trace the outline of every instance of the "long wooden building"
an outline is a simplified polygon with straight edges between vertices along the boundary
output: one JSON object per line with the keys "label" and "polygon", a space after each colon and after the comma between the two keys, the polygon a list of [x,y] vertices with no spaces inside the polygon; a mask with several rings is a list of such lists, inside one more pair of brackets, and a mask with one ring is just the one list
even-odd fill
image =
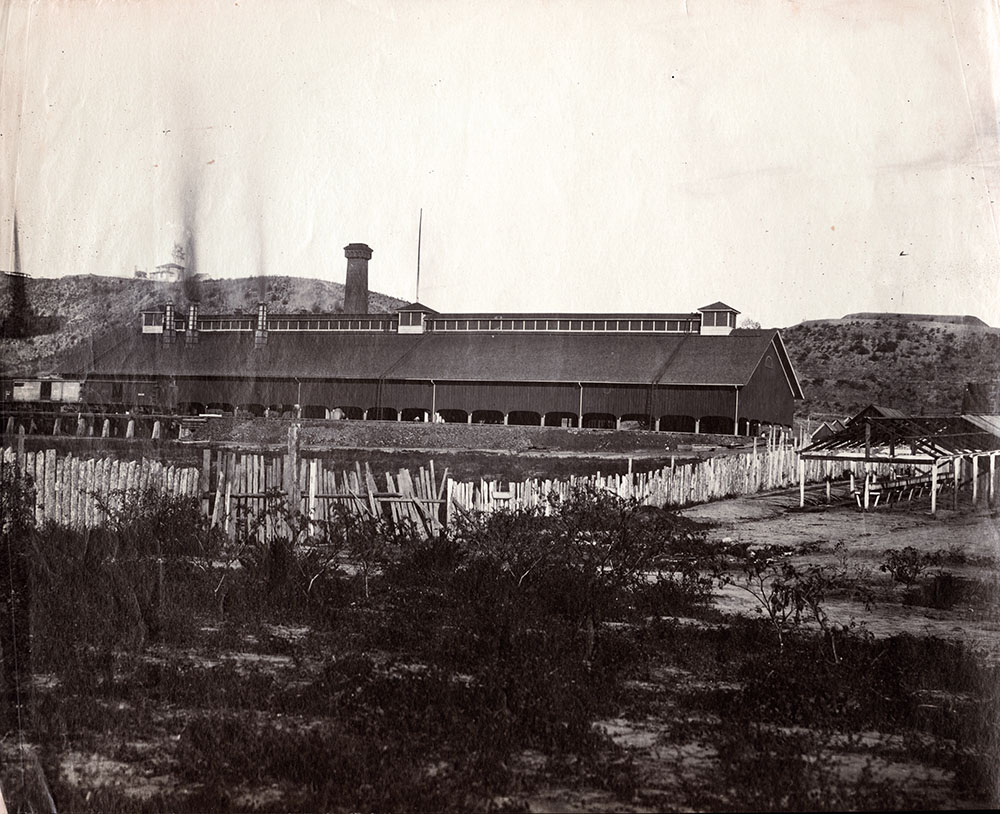
{"label": "long wooden building", "polygon": [[[735,329],[737,311],[719,301],[690,313],[649,314],[487,313],[442,314],[416,302],[391,314],[345,313],[278,314],[260,303],[256,314],[201,314],[197,303],[143,312],[136,335],[88,360],[85,368],[65,373],[85,377],[84,396],[93,403],[159,406],[187,414],[207,410],[296,413],[301,417],[536,424],[611,428],[633,420],[660,430],[750,434],[767,425],[791,426],[795,401],[803,395],[778,331]],[[348,302],[366,302],[353,291],[362,270],[365,289],[370,248],[353,243],[348,248]]]}

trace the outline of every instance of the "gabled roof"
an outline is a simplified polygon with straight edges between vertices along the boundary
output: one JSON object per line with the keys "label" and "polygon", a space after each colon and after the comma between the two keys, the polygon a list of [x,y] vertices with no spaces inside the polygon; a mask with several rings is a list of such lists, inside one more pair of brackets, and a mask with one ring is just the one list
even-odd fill
{"label": "gabled roof", "polygon": [[720,311],[727,311],[737,313],[741,313],[740,311],[719,301],[718,301],[710,305],[697,309],[699,312]]}
{"label": "gabled roof", "polygon": [[417,301],[412,303],[407,304],[396,309],[396,312],[411,312],[418,311],[433,314],[438,314],[439,312]]}
{"label": "gabled roof", "polygon": [[117,376],[161,375],[165,376],[274,378],[432,380],[439,381],[640,384],[692,386],[746,386],[769,349],[775,348],[794,398],[803,397],[777,331],[738,331],[728,336],[616,334],[431,332],[417,335],[389,333],[296,333],[270,332],[266,345],[256,348],[251,332],[201,333],[198,344],[187,345],[181,336],[174,344],[163,344],[157,335],[142,335],[96,355],[91,369],[95,374]]}
{"label": "gabled roof", "polygon": [[846,422],[846,427],[856,423],[862,421],[867,417],[895,418],[901,418],[906,415],[898,409],[874,404],[870,404]]}

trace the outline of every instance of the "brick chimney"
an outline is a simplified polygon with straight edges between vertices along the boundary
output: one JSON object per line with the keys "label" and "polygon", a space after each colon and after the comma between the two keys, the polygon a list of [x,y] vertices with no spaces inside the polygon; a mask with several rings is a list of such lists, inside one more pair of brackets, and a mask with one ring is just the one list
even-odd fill
{"label": "brick chimney", "polygon": [[188,322],[185,337],[186,344],[197,344],[199,340],[199,336],[197,324],[198,318],[198,306],[197,302],[190,302],[188,310]]}
{"label": "brick chimney", "polygon": [[347,265],[344,307],[344,312],[351,314],[368,314],[368,261],[372,258],[373,250],[365,244],[359,243],[352,243],[344,248]]}

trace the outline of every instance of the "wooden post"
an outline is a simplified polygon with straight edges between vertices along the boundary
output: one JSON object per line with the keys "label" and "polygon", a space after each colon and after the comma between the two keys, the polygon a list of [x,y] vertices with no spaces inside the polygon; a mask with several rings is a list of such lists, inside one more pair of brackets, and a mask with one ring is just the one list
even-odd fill
{"label": "wooden post", "polygon": [[135,419],[130,418],[127,425],[125,437],[128,439],[134,438],[135,430]]}
{"label": "wooden post", "polygon": [[863,489],[863,508],[866,512],[870,505],[870,465],[867,460],[864,465],[864,475],[865,477]]}
{"label": "wooden post", "polygon": [[938,487],[938,461],[936,460],[932,463],[931,476],[931,505],[930,512],[932,515],[936,514],[937,495]]}
{"label": "wooden post", "polygon": [[957,510],[958,506],[958,495],[960,472],[962,461],[962,457],[952,459],[953,477],[953,509]]}
{"label": "wooden post", "polygon": [[977,504],[978,496],[978,455],[974,454],[971,457],[972,492],[972,503],[974,507]]}
{"label": "wooden post", "polygon": [[293,518],[299,513],[301,500],[298,479],[299,457],[299,424],[292,424],[288,431],[287,454],[285,464],[285,491],[289,514]]}
{"label": "wooden post", "polygon": [[201,500],[202,511],[205,517],[210,517],[210,503],[211,473],[212,453],[210,448],[203,449],[202,464],[198,485],[199,496]]}
{"label": "wooden post", "polygon": [[803,509],[805,501],[805,461],[800,458],[798,463],[799,477],[799,507]]}
{"label": "wooden post", "polygon": [[101,437],[106,438],[110,437],[110,421],[108,418],[104,418],[102,426]]}
{"label": "wooden post", "polygon": [[312,521],[316,520],[317,494],[317,483],[319,476],[319,459],[313,458],[309,463],[308,507],[308,515],[310,522],[309,531],[310,535],[315,533]]}
{"label": "wooden post", "polygon": [[989,457],[989,475],[988,498],[988,503],[991,508],[995,505],[995,469],[996,453],[991,453]]}
{"label": "wooden post", "polygon": [[152,427],[151,436],[151,440],[160,440],[161,436],[161,424],[159,420],[155,420]]}

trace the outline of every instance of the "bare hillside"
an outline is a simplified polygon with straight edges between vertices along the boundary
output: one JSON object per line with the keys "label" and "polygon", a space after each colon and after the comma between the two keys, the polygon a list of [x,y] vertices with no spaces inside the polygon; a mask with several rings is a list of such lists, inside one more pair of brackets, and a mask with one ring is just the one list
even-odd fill
{"label": "bare hillside", "polygon": [[[50,279],[41,278],[27,280],[27,297],[31,308],[48,330],[26,339],[5,340],[0,372],[27,374],[46,371],[56,360],[93,341],[100,342],[111,336],[125,334],[138,329],[138,312],[171,301],[180,308],[186,308],[188,299],[182,286],[138,279],[87,275],[77,275]],[[199,285],[202,312],[253,313],[259,300],[263,299],[272,310],[280,312],[343,311],[344,289],[343,284],[314,279],[277,276],[273,277],[202,281]],[[371,291],[369,295],[369,311],[376,313],[389,312],[406,303],[398,299]],[[9,278],[3,277],[0,295],[0,312],[6,314],[10,306]]]}
{"label": "bare hillside", "polygon": [[874,402],[916,414],[954,412],[961,409],[966,383],[997,380],[1000,376],[1000,329],[992,328],[978,320],[954,322],[900,319],[900,315],[889,315],[883,320],[869,314],[866,319],[823,320],[809,321],[784,330],[783,335],[806,397],[798,412],[800,416],[833,416],[850,415],[866,405]]}

